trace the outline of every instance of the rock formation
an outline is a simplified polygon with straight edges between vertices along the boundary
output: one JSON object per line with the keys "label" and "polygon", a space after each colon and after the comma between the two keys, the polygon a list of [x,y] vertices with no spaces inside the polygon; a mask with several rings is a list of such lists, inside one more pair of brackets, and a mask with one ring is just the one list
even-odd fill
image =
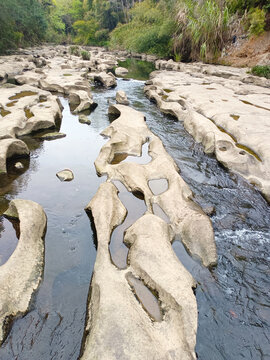
{"label": "rock formation", "polygon": [[[150,81],[145,88],[145,93],[150,99],[155,101],[162,112],[175,116],[178,120],[183,121],[186,129],[197,141],[202,143],[206,153],[214,153],[219,161],[226,167],[240,174],[252,184],[256,185],[268,201],[270,201],[270,144],[268,140],[269,134],[270,96],[270,90],[265,87],[247,84],[246,77],[237,77],[235,69],[224,69],[224,67],[215,67],[215,72],[212,66],[186,65],[180,64],[182,71],[161,71],[152,73]],[[267,79],[262,79],[263,85],[268,86]]]}
{"label": "rock formation", "polygon": [[25,200],[11,200],[8,210],[4,213],[6,217],[19,220],[19,238],[17,247],[7,262],[0,267],[0,345],[4,341],[12,321],[15,318],[22,315],[28,311],[33,295],[40,283],[42,277],[44,264],[44,239],[47,221],[46,216],[41,206],[31,201]]}
{"label": "rock formation", "polygon": [[[172,158],[167,154],[160,139],[148,129],[143,114],[123,105],[110,106],[109,112],[119,117],[101,134],[111,138],[102,148],[95,164],[98,174],[106,174],[108,178],[86,208],[92,214],[96,229],[98,242],[96,263],[91,284],[90,299],[81,359],[158,359],[187,359],[192,360],[196,358],[195,351],[197,324],[197,311],[196,300],[192,290],[196,285],[193,278],[178,260],[171,246],[176,234],[180,234],[182,240],[190,253],[201,260],[204,265],[212,266],[218,261],[211,222],[198,205],[193,202],[191,191],[179,175],[177,167]],[[112,181],[121,181],[130,192],[139,192],[143,195],[147,208],[146,213],[129,228],[125,231],[124,242],[129,249],[126,269],[120,270],[112,262],[109,246],[112,231],[124,221],[127,211],[117,195],[118,191]],[[160,317],[152,316],[144,305],[144,299],[139,296],[135,285],[138,281],[155,295],[160,309]],[[152,161],[145,165],[128,162],[112,163],[116,155],[123,154],[141,156],[142,144],[149,142],[149,151]],[[151,190],[150,181],[157,179],[167,179],[168,188],[155,196]],[[154,204],[158,204],[168,216],[169,224],[154,213]]]}

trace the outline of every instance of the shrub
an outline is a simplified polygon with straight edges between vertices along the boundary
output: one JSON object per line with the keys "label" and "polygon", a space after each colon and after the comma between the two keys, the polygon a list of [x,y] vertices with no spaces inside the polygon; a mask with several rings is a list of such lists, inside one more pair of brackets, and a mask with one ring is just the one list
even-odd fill
{"label": "shrub", "polygon": [[250,25],[248,31],[248,32],[250,36],[255,35],[257,36],[263,33],[265,28],[266,21],[265,20],[265,11],[262,9],[257,8],[250,10],[250,11],[248,15],[248,21]]}
{"label": "shrub", "polygon": [[254,66],[251,70],[251,73],[254,75],[267,78],[268,79],[270,79],[270,66],[262,66],[256,65],[258,66]]}
{"label": "shrub", "polygon": [[69,51],[71,55],[80,56],[79,46],[70,46]]}
{"label": "shrub", "polygon": [[83,50],[82,52],[81,50],[81,56],[83,60],[90,60],[90,55],[88,51]]}

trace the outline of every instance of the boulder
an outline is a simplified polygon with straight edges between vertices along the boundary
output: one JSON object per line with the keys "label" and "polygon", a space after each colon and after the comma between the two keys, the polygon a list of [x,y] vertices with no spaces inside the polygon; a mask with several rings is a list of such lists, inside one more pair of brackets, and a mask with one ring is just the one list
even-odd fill
{"label": "boulder", "polygon": [[90,125],[91,123],[91,121],[86,115],[82,114],[80,115],[79,116],[79,121],[80,123]]}
{"label": "boulder", "polygon": [[115,69],[115,74],[118,76],[123,76],[127,75],[129,71],[127,71],[129,70],[123,67],[119,67]]}
{"label": "boulder", "polygon": [[107,88],[111,88],[117,86],[117,83],[115,77],[112,73],[101,72],[94,75],[94,81],[99,84]]}
{"label": "boulder", "polygon": [[71,92],[69,95],[69,104],[71,108],[71,109],[74,113],[78,113],[83,111],[86,110],[91,109],[97,106],[97,104],[93,101],[92,96],[89,92],[81,90],[80,90],[75,93],[76,92]]}
{"label": "boulder", "polygon": [[69,169],[65,169],[61,171],[56,174],[56,175],[59,179],[61,181],[68,181],[68,182],[73,180],[74,179],[74,175],[72,171]]}
{"label": "boulder", "polygon": [[4,139],[0,140],[0,173],[4,173],[5,174],[7,173],[7,169],[6,165],[7,159],[12,158],[25,156],[29,156],[30,153],[28,148],[26,144],[22,141],[18,139],[12,138],[8,138],[10,139]]}
{"label": "boulder", "polygon": [[116,102],[119,104],[125,105],[129,105],[129,100],[128,100],[125,92],[120,90],[118,92],[117,90],[116,97]]}

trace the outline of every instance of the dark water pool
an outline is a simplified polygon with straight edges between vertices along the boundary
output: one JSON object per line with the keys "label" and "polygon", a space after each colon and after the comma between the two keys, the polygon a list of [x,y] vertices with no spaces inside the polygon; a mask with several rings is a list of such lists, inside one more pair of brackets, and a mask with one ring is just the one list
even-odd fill
{"label": "dark water pool", "polygon": [[[113,102],[117,90],[125,90],[133,108],[145,113],[148,125],[162,140],[167,150],[173,157],[181,170],[181,174],[194,192],[196,201],[202,206],[215,206],[216,212],[212,219],[215,232],[219,258],[218,267],[210,272],[191,259],[177,239],[173,244],[174,250],[199,283],[196,292],[199,314],[199,324],[196,351],[200,360],[237,360],[243,359],[270,360],[270,303],[269,294],[270,256],[269,252],[270,232],[270,215],[269,206],[259,192],[236,175],[231,174],[219,165],[215,159],[204,154],[201,146],[195,143],[183,128],[182,124],[161,114],[154,104],[150,103],[143,95],[143,82],[134,80],[118,80],[118,87],[113,90],[94,90],[94,98],[99,105],[90,116],[92,122],[90,126],[79,123],[77,116],[71,116],[66,99],[62,99],[64,110],[61,131],[67,134],[66,138],[45,142],[31,141],[32,152],[28,170],[14,180],[12,184],[3,187],[1,193],[1,210],[13,198],[23,198],[36,201],[42,205],[48,216],[48,228],[46,238],[46,261],[44,278],[30,312],[24,317],[15,321],[10,334],[0,350],[0,360],[61,360],[74,360],[78,358],[83,331],[88,290],[96,254],[93,235],[89,220],[83,209],[96,192],[99,184],[105,180],[96,176],[94,162],[105,140],[98,134],[110,123],[107,116],[108,100]],[[65,168],[72,168],[75,178],[71,183],[61,183],[54,174]]]}

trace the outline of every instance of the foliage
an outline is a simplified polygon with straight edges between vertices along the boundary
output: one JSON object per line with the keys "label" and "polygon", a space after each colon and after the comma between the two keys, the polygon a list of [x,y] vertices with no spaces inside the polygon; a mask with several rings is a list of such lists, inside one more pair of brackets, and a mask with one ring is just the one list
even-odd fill
{"label": "foliage", "polygon": [[130,11],[131,20],[129,23],[122,25],[118,25],[116,29],[111,34],[111,39],[110,44],[112,48],[125,48],[133,51],[156,54],[160,56],[168,56],[171,54],[172,44],[172,37],[176,23],[175,22],[170,15],[170,3],[163,0],[159,2],[152,0],[146,0],[136,4],[134,8]]}
{"label": "foliage", "polygon": [[81,52],[81,56],[83,60],[90,60],[90,55],[88,51],[82,50]]}
{"label": "foliage", "polygon": [[254,75],[267,78],[268,79],[270,79],[270,66],[262,66],[256,65],[258,66],[254,66],[251,70],[251,73]]}
{"label": "foliage", "polygon": [[128,74],[123,77],[126,78],[130,78],[140,80],[145,80],[149,79],[149,76],[151,72],[155,70],[155,66],[154,63],[133,59],[126,59],[128,60],[118,62],[118,66],[121,67],[127,68],[129,70]]}
{"label": "foliage", "polygon": [[263,9],[255,8],[256,9],[251,9],[248,15],[248,22],[249,26],[248,30],[249,36],[254,35],[258,36],[259,35],[263,33],[265,28],[266,23],[265,18],[265,12]]}
{"label": "foliage", "polygon": [[[228,35],[228,28],[230,19],[230,15],[227,6],[223,6],[217,0],[207,0],[203,2],[199,2],[191,0],[180,1],[178,7],[178,29],[176,33],[174,46],[176,51],[184,54],[184,57],[195,59],[200,58],[204,60],[209,60],[218,55],[224,44]],[[189,46],[187,49],[187,43]]]}
{"label": "foliage", "polygon": [[71,55],[80,56],[80,50],[79,46],[70,46],[69,51]]}
{"label": "foliage", "polygon": [[0,52],[3,52],[10,48],[14,48],[26,44],[38,42],[43,39],[47,26],[44,10],[41,3],[37,0],[0,0],[0,35],[1,33],[0,42]]}
{"label": "foliage", "polygon": [[247,11],[248,11],[257,7],[261,8],[265,7],[266,9],[269,5],[269,0],[227,0],[227,5],[231,13],[235,13],[237,11],[241,14],[242,14]]}

